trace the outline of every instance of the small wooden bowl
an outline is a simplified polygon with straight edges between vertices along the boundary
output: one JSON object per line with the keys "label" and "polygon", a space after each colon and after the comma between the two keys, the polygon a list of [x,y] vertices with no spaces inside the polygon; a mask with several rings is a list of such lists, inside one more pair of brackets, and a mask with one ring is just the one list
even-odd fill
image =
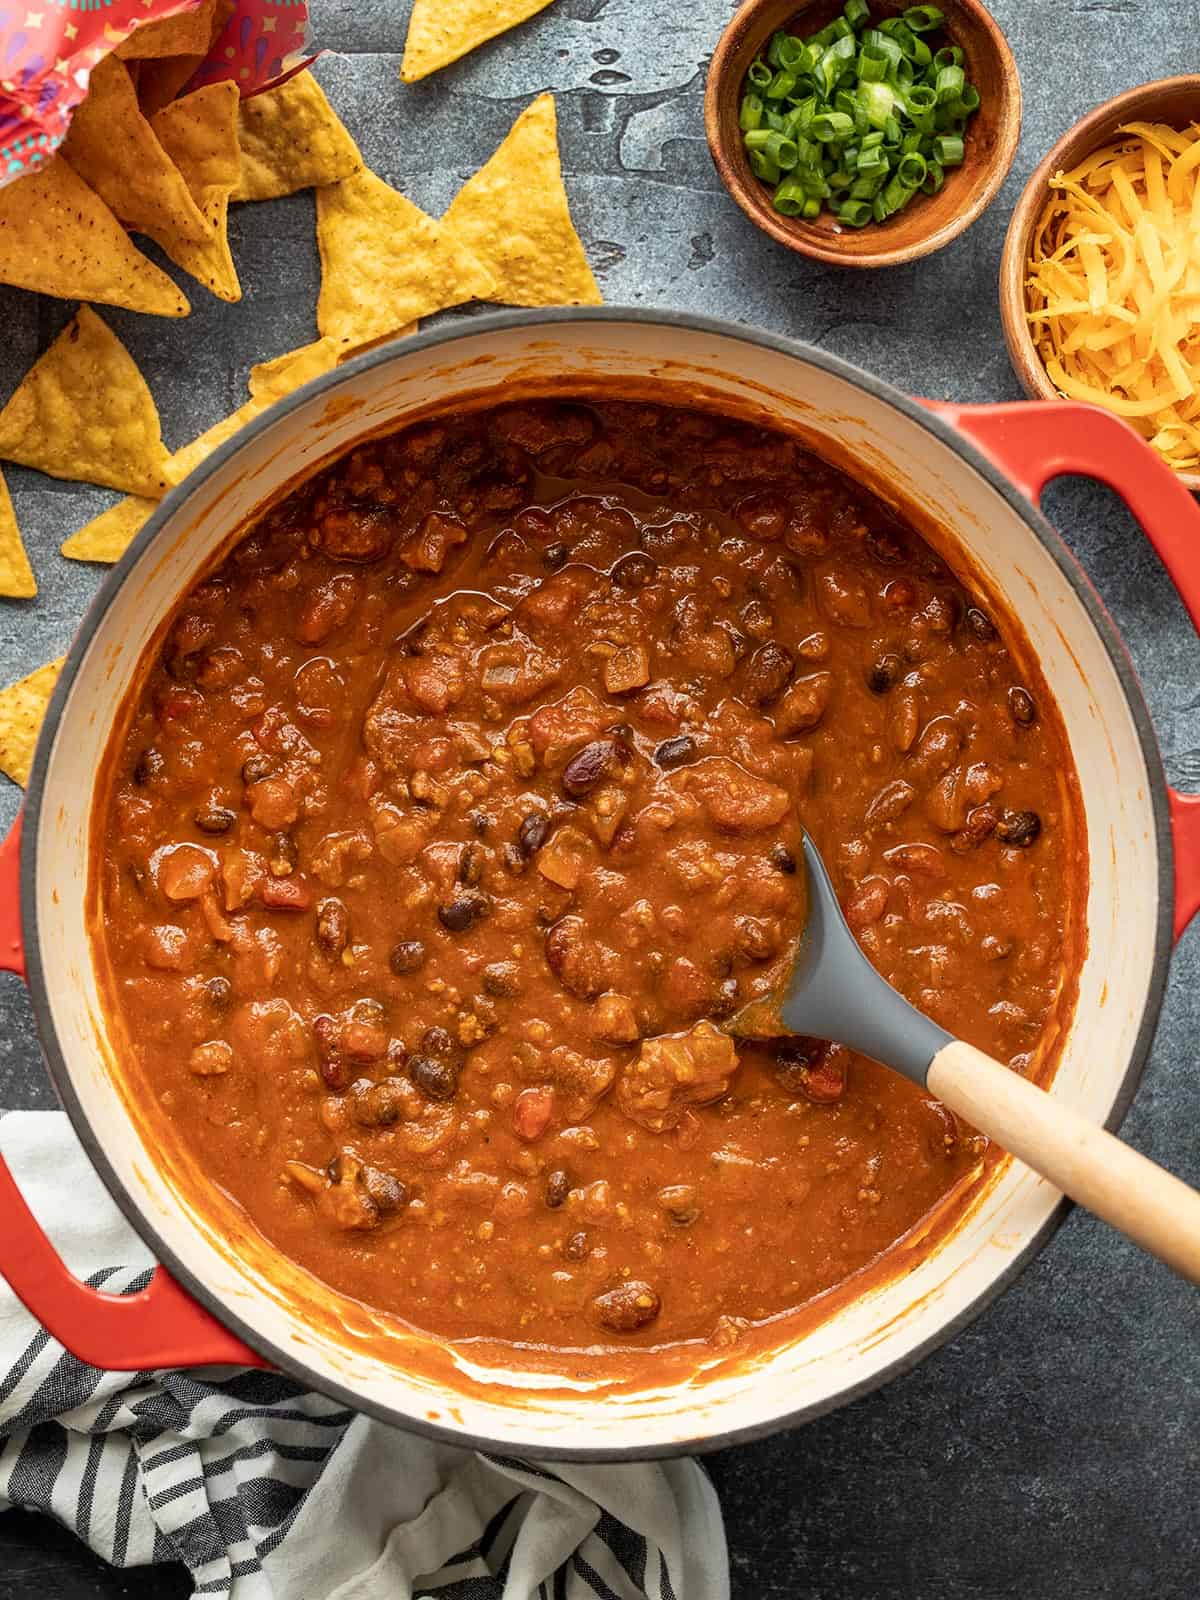
{"label": "small wooden bowl", "polygon": [[[747,71],[779,28],[795,24],[791,30],[805,36],[825,26],[843,11],[839,0],[746,0],[719,41],[708,75],[705,105],[706,134],[718,175],[740,207],[760,228],[790,249],[826,263],[858,267],[878,267],[909,262],[936,251],[966,230],[992,202],[1012,164],[1020,133],[1021,93],[1017,68],[1004,35],[980,0],[938,0],[946,16],[945,34],[964,51],[966,75],[979,91],[982,104],[967,126],[964,164],[949,172],[937,196],[919,196],[892,220],[860,229],[843,228],[827,210],[815,221],[785,217],[774,209],[769,188],[753,175],[742,140],[738,117]],[[904,11],[905,0],[872,0],[873,22]]]}
{"label": "small wooden bowl", "polygon": [[[1092,151],[1113,139],[1122,125],[1135,120],[1164,122],[1178,127],[1200,118],[1200,75],[1183,75],[1142,85],[1100,105],[1078,122],[1056,143],[1031,176],[1013,212],[1002,252],[999,286],[1002,323],[1011,364],[1026,394],[1032,399],[1060,399],[1060,395],[1045,370],[1027,321],[1026,264],[1033,232],[1048,194],[1049,179],[1058,171],[1071,169]],[[1200,472],[1192,471],[1176,474],[1189,488],[1200,491]]]}

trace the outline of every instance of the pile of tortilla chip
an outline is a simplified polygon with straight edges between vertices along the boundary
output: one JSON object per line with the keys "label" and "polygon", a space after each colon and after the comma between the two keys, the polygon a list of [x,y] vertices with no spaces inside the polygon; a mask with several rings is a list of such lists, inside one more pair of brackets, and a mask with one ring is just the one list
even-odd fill
{"label": "pile of tortilla chip", "polygon": [[[154,398],[128,351],[97,311],[84,304],[0,408],[0,460],[123,491],[125,497],[65,540],[61,554],[80,561],[117,562],[165,494],[255,416],[350,355],[413,331],[422,318],[476,299],[523,306],[600,303],[600,293],[572,221],[561,171],[554,97],[544,93],[520,115],[494,155],[465,185],[439,221],[364,166],[356,144],[307,70],[243,101],[228,80],[185,92],[184,52],[164,50],[132,60],[122,48],[100,62],[61,152],[48,165],[0,190],[0,279],[40,292],[170,316],[186,315],[189,303],[169,276],[135,248],[130,233],[153,239],[173,263],[221,298],[236,301],[242,294],[226,231],[229,204],[275,198],[313,187],[322,275],[315,342],[251,368],[247,399],[237,410],[173,453],[164,444]],[[61,663],[55,662],[0,692],[0,769],[24,783],[39,723]],[[0,477],[0,595],[29,599],[37,587]],[[527,16],[547,2],[457,7],[464,14]],[[209,28],[225,0],[208,3]],[[194,33],[191,65],[205,42]]]}

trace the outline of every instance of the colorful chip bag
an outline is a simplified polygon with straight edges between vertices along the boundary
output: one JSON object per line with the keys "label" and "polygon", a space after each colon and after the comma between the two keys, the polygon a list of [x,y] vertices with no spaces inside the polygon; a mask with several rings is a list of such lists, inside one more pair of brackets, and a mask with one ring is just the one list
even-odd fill
{"label": "colorful chip bag", "polygon": [[493,297],[495,281],[470,247],[366,168],[350,177],[317,190],[317,234],[323,273],[317,315],[318,329],[349,349],[392,335],[418,319],[469,300]]}
{"label": "colorful chip bag", "polygon": [[0,281],[45,294],[121,306],[131,310],[172,317],[188,315],[189,302],[170,277],[138,251],[111,210],[60,155],[46,165],[0,189]]}
{"label": "colorful chip bag", "polygon": [[231,197],[235,201],[257,201],[280,197],[310,187],[326,185],[351,175],[364,165],[358,148],[312,75],[307,69],[280,85],[242,101],[239,116],[241,178]]}
{"label": "colorful chip bag", "polygon": [[84,481],[152,497],[166,492],[168,459],[153,398],[133,359],[116,336],[90,307],[84,306],[30,370],[0,413],[0,457],[63,479]]}
{"label": "colorful chip bag", "polygon": [[491,298],[517,306],[602,304],[602,297],[570,215],[558,151],[556,109],[552,94],[541,95],[523,112],[489,162],[464,185],[443,219],[443,228],[469,248],[492,274],[496,285]]}
{"label": "colorful chip bag", "polygon": [[530,18],[548,5],[551,0],[414,0],[401,69],[401,77],[406,82],[415,82],[458,59],[481,44]]}

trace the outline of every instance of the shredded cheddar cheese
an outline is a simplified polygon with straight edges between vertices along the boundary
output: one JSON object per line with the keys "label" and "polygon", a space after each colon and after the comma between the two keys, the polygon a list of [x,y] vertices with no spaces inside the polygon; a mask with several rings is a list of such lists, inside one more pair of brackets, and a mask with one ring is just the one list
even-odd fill
{"label": "shredded cheddar cheese", "polygon": [[1119,130],[1120,138],[1050,180],[1051,194],[1034,229],[1026,282],[1030,330],[1049,377],[1063,396],[1094,402],[1128,419],[1175,470],[1190,471],[1200,467],[1200,123],[1178,130],[1162,124],[1133,122]]}

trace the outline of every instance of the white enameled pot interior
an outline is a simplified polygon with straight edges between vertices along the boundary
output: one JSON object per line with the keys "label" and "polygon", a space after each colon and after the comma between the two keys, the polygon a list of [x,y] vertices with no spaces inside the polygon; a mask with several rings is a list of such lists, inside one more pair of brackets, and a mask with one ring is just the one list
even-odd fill
{"label": "white enameled pot interior", "polygon": [[619,319],[537,322],[466,332],[451,342],[407,349],[355,368],[253,433],[193,488],[138,559],[87,642],[48,757],[37,841],[35,923],[26,915],[43,975],[44,1001],[78,1111],[133,1209],[191,1282],[202,1284],[243,1332],[374,1410],[523,1453],[670,1450],[834,1403],[908,1364],[1003,1278],[1058,1205],[1058,1193],[1021,1166],[1009,1165],[955,1232],[896,1279],[864,1295],[762,1364],[684,1386],[611,1395],[597,1405],[584,1394],[516,1372],[474,1393],[455,1395],[309,1325],[301,1303],[280,1294],[182,1203],[145,1147],[105,1067],[108,1044],[84,918],[92,794],[114,710],[161,618],[216,546],[285,484],[371,430],[401,425],[414,411],[487,388],[497,395],[542,378],[583,389],[601,378],[696,386],[737,407],[768,405],[778,420],[823,436],[951,529],[1024,625],[1060,705],[1081,781],[1090,846],[1089,941],[1077,1006],[1053,1090],[1096,1122],[1107,1119],[1119,1097],[1152,992],[1161,883],[1149,774],[1131,708],[1110,655],[1080,598],[1041,539],[979,470],[883,394],[790,352],[742,340],[726,330]]}

